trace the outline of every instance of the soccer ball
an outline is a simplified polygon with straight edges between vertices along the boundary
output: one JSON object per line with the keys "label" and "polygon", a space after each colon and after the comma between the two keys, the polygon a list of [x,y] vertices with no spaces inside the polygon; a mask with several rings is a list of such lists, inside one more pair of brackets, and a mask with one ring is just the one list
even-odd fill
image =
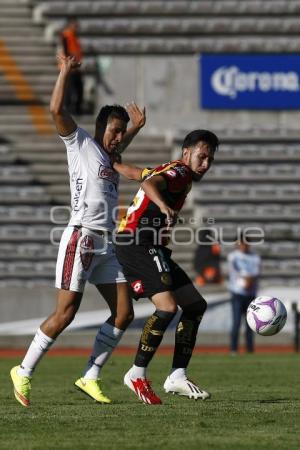
{"label": "soccer ball", "polygon": [[266,296],[259,296],[252,301],[248,307],[246,316],[249,327],[255,332],[260,335],[267,336],[275,335],[282,329],[286,322],[287,316],[287,312],[285,307],[283,303],[278,299],[274,297]]}

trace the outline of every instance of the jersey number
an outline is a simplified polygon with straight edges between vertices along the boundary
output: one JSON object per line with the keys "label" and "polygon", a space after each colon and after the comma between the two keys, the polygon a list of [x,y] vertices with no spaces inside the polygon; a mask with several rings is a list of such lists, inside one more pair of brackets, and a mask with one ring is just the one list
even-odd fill
{"label": "jersey number", "polygon": [[170,268],[166,261],[162,259],[161,261],[159,257],[159,256],[154,256],[153,259],[157,266],[159,272],[170,272]]}

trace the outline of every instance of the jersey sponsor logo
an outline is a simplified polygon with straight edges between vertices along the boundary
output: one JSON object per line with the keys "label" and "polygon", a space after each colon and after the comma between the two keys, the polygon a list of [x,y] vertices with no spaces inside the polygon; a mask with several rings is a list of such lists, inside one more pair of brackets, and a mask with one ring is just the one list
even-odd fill
{"label": "jersey sponsor logo", "polygon": [[175,175],[177,175],[175,170],[171,169],[173,170],[169,170],[165,173],[168,175],[172,177],[173,178],[177,176]]}
{"label": "jersey sponsor logo", "polygon": [[99,168],[98,173],[98,177],[109,181],[115,184],[119,183],[118,182],[119,176],[117,172],[110,168],[102,165],[100,165]]}
{"label": "jersey sponsor logo", "polygon": [[138,280],[133,282],[132,281],[131,286],[132,288],[135,293],[140,294],[144,292],[144,287],[141,280]]}
{"label": "jersey sponsor logo", "polygon": [[79,200],[80,196],[83,186],[83,179],[81,178],[75,178],[75,190],[73,198],[73,202],[74,206],[73,207],[74,211],[78,211],[79,209]]}

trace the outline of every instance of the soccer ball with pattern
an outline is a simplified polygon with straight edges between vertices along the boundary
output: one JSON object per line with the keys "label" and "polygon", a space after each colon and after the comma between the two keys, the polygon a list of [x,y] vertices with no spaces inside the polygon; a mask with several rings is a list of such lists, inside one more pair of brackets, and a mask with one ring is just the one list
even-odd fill
{"label": "soccer ball with pattern", "polygon": [[247,322],[250,328],[255,332],[260,335],[267,336],[275,335],[282,329],[286,322],[287,316],[287,312],[285,307],[283,303],[278,299],[274,297],[266,296],[261,296],[254,299],[250,304],[247,310]]}

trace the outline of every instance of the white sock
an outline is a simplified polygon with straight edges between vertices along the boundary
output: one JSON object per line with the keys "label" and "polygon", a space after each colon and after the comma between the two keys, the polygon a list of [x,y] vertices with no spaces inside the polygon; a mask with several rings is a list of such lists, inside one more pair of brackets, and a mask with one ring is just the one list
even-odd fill
{"label": "white sock", "polygon": [[187,378],[186,372],[186,368],[172,368],[169,376],[171,380],[181,379],[183,378]]}
{"label": "white sock", "polygon": [[141,367],[134,365],[133,365],[130,371],[130,375],[133,379],[142,378],[146,378],[146,367]]}
{"label": "white sock", "polygon": [[124,330],[119,329],[105,322],[100,328],[96,337],[95,340],[92,354],[90,358],[84,374],[84,379],[98,379],[101,369],[120,340],[124,332]]}
{"label": "white sock", "polygon": [[35,368],[43,356],[48,350],[54,342],[55,340],[49,337],[42,332],[40,328],[39,328],[36,333],[26,354],[18,370],[18,375],[23,376],[31,377]]}

